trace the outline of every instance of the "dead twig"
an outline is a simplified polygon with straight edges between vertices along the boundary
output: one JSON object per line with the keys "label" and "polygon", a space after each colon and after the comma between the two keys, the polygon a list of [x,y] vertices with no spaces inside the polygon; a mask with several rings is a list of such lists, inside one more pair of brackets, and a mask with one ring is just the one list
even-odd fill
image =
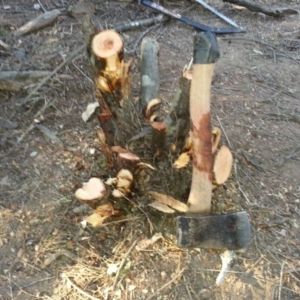
{"label": "dead twig", "polygon": [[287,160],[292,158],[296,156],[300,153],[300,144],[298,144],[287,156],[283,158],[278,162],[277,162],[276,166],[280,166],[279,167],[283,165]]}
{"label": "dead twig", "polygon": [[86,47],[86,45],[83,45],[69,55],[66,60],[65,60],[57,67],[47,76],[32,90],[26,98],[19,103],[19,106],[25,105],[36,92],[53,76],[63,67],[71,60],[75,58],[78,54],[79,53],[83,51]]}
{"label": "dead twig", "polygon": [[219,115],[216,115],[218,122],[223,132],[228,144],[230,147],[231,149],[232,147],[232,146],[229,139],[223,126],[219,117],[217,116]]}
{"label": "dead twig", "polygon": [[285,261],[283,261],[281,265],[280,278],[279,285],[278,300],[281,300],[282,282],[283,276],[283,272]]}
{"label": "dead twig", "polygon": [[242,189],[241,187],[238,179],[237,166],[236,162],[234,162],[234,169],[237,180],[236,179],[237,183],[238,189],[245,199],[248,205],[253,206],[258,205],[255,203],[251,202],[245,193]]}
{"label": "dead twig", "polygon": [[174,278],[165,284],[154,293],[147,298],[146,300],[149,300],[156,296],[157,294],[168,286],[172,284],[175,281],[182,275],[185,270],[185,268],[183,268]]}
{"label": "dead twig", "polygon": [[137,48],[142,39],[150,32],[156,30],[160,25],[161,27],[161,23],[158,23],[150,27],[141,34],[138,37],[135,42],[132,49],[128,51],[125,52],[127,53],[135,53],[137,50]]}
{"label": "dead twig", "polygon": [[100,298],[97,298],[91,295],[80,288],[76,285],[68,278],[66,274],[62,273],[61,276],[61,277],[67,281],[68,285],[72,286],[75,289],[81,294],[89,299],[96,300],[100,300]]}
{"label": "dead twig", "polygon": [[14,33],[16,37],[18,37],[32,32],[48,25],[55,21],[60,14],[61,14],[60,10],[56,9],[54,9],[54,10],[46,12],[34,19],[28,22],[22,26]]}
{"label": "dead twig", "polygon": [[113,285],[112,290],[114,290],[118,282],[118,279],[121,271],[129,255],[133,249],[136,245],[137,244],[137,240],[135,240],[125,255],[119,267],[116,275],[115,278]]}
{"label": "dead twig", "polygon": [[264,14],[267,15],[275,17],[283,17],[288,15],[297,14],[299,13],[296,10],[288,8],[280,8],[282,7],[274,8],[270,8],[251,1],[245,0],[223,0],[224,2],[228,2],[234,4],[245,7],[251,11],[254,12],[259,12]]}
{"label": "dead twig", "polygon": [[242,40],[257,43],[270,47],[273,49],[274,49],[279,52],[284,54],[284,55],[292,60],[298,64],[300,64],[300,61],[287,53],[286,52],[286,51],[281,50],[277,47],[267,42],[266,42],[256,39],[246,38],[238,37],[236,38],[223,38],[223,40],[228,40],[232,41],[237,40]]}

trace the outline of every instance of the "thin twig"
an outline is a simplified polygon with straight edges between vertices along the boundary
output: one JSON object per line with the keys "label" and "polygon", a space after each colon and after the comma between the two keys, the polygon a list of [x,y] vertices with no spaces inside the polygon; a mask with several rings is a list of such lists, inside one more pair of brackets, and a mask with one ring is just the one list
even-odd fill
{"label": "thin twig", "polygon": [[67,283],[75,289],[81,294],[90,299],[95,300],[100,300],[100,298],[97,298],[91,295],[80,288],[76,285],[68,278],[66,274],[62,273],[61,276],[61,277],[67,281]]}
{"label": "thin twig", "polygon": [[230,147],[231,149],[232,147],[232,146],[229,139],[223,126],[219,117],[217,116],[219,115],[216,115],[218,122],[223,132],[228,144]]}
{"label": "thin twig", "polygon": [[51,276],[53,277],[49,277],[34,281],[24,285],[18,286],[21,288],[25,288],[36,284],[40,282],[41,282],[55,278],[55,276]]}
{"label": "thin twig", "polygon": [[125,255],[119,267],[116,275],[115,278],[113,285],[112,290],[114,290],[118,282],[118,278],[123,267],[129,255],[137,243],[137,240],[135,240]]}
{"label": "thin twig", "polygon": [[181,276],[185,270],[185,268],[183,268],[174,278],[165,284],[154,293],[147,298],[146,300],[149,300],[156,296],[158,293],[174,282],[177,278]]}
{"label": "thin twig", "polygon": [[11,278],[11,274],[9,271],[9,276],[10,290],[10,294],[11,300],[13,300],[14,299],[12,289]]}
{"label": "thin twig", "polygon": [[257,204],[252,202],[251,202],[245,193],[242,189],[241,187],[238,179],[236,161],[234,163],[234,170],[236,175],[237,181],[238,189],[245,199],[248,205],[253,206]]}
{"label": "thin twig", "polygon": [[136,42],[134,44],[133,49],[132,49],[128,51],[124,51],[127,53],[135,53],[140,42],[147,34],[153,30],[157,29],[160,25],[161,27],[161,23],[158,23],[150,27],[141,34],[140,35],[136,40]]}
{"label": "thin twig", "polygon": [[41,0],[38,0],[39,3],[44,12],[48,12],[47,11],[44,7],[40,1]]}
{"label": "thin twig", "polygon": [[281,265],[280,278],[279,285],[278,300],[281,300],[282,282],[283,276],[283,272],[285,261],[283,261]]}
{"label": "thin twig", "polygon": [[57,67],[47,76],[32,90],[26,98],[19,103],[20,107],[21,106],[27,103],[30,99],[46,82],[53,76],[64,66],[77,55],[86,48],[86,46],[85,44],[81,46],[76,50],[69,55],[66,60],[65,60]]}
{"label": "thin twig", "polygon": [[258,43],[263,45],[268,46],[283,54],[298,64],[300,64],[300,61],[299,61],[291,55],[290,55],[285,51],[281,50],[275,46],[271,44],[270,43],[255,39],[247,38],[238,37],[236,38],[223,38],[223,40],[231,40],[229,41],[236,40],[244,40],[246,41]]}

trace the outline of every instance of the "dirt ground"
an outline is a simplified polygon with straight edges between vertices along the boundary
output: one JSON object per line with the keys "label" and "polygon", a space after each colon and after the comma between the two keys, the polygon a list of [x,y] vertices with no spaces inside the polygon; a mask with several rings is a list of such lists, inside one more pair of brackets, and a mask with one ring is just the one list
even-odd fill
{"label": "dirt ground", "polygon": [[[0,71],[52,71],[66,60],[65,64],[39,88],[24,105],[24,100],[40,81],[32,81],[16,91],[1,90],[0,135],[0,299],[215,299],[300,299],[300,113],[300,16],[292,15],[278,19],[235,7],[217,0],[210,1],[211,5],[246,29],[248,33],[218,36],[221,57],[216,66],[212,90],[212,116],[214,125],[223,128],[222,143],[230,147],[234,156],[234,166],[230,179],[212,195],[214,203],[224,212],[246,210],[251,223],[251,243],[245,252],[238,253],[224,282],[218,287],[215,282],[221,267],[220,251],[178,248],[170,223],[172,218],[152,209],[145,203],[139,203],[137,199],[122,200],[122,218],[110,218],[99,228],[82,227],[81,222],[89,212],[79,210],[80,204],[74,197],[74,191],[92,176],[104,178],[108,177],[96,131],[99,126],[97,117],[86,123],[80,118],[88,103],[94,102],[94,85],[90,66],[84,49],[68,60],[69,56],[85,43],[81,30],[80,20],[69,15],[66,10],[77,0],[2,0],[0,7],[0,40],[9,45],[10,50],[0,49]],[[163,24],[129,30],[121,33],[125,46],[125,60],[132,58],[132,89],[135,97],[139,97],[139,50],[141,38],[146,35],[154,38],[160,43],[160,96],[167,105],[174,96],[182,70],[192,56],[194,28],[177,21],[172,20]],[[96,15],[103,29],[121,23],[155,16],[154,12],[136,3],[93,0]],[[203,23],[212,26],[227,26],[199,5],[188,1],[170,1],[164,5]],[[53,24],[28,35],[14,37],[15,30],[45,10],[49,11],[56,8],[63,12]],[[135,244],[158,233],[163,237],[143,251],[137,251]],[[299,9],[299,1],[255,1],[266,5]],[[51,134],[60,139],[58,143],[33,126],[37,120],[46,126]],[[122,269],[116,277],[116,271],[122,262]],[[34,9],[34,4],[41,4],[39,11]]]}

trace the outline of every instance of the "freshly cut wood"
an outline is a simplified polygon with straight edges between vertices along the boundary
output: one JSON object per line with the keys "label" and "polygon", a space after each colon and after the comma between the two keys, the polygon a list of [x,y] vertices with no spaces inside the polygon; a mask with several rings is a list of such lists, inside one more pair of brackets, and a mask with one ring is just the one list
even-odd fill
{"label": "freshly cut wood", "polygon": [[230,150],[227,146],[223,145],[217,153],[214,160],[213,171],[214,178],[213,179],[213,183],[216,185],[221,185],[226,182],[229,177],[231,173],[233,162],[233,158],[232,154]]}
{"label": "freshly cut wood", "polygon": [[155,209],[160,211],[166,213],[172,214],[175,213],[175,210],[172,209],[166,205],[161,203],[157,201],[155,201],[149,204],[148,205]]}
{"label": "freshly cut wood", "polygon": [[56,20],[59,15],[61,14],[60,10],[56,9],[55,10],[49,11],[28,22],[19,28],[14,34],[16,37],[21,36],[29,33],[42,28],[48,25],[49,25]]}
{"label": "freshly cut wood", "polygon": [[91,45],[93,53],[95,56],[95,65],[97,69],[98,75],[97,82],[97,87],[102,91],[111,93],[120,91],[121,85],[120,87],[121,72],[122,72],[121,68],[123,57],[123,42],[119,34],[112,30],[104,30],[94,36],[93,40]]}
{"label": "freshly cut wood", "polygon": [[170,196],[156,192],[152,191],[149,191],[148,193],[151,197],[157,201],[174,209],[181,212],[187,212],[188,210],[188,206],[180,201]]}
{"label": "freshly cut wood", "polygon": [[[96,87],[96,96],[98,100],[100,108],[100,113],[98,116],[99,121],[105,135],[107,144],[111,146],[118,142],[123,146],[125,142],[120,143],[122,139],[119,121],[129,122],[126,118],[122,118],[127,111],[125,108],[120,110],[124,99],[123,95],[122,82],[128,83],[128,80],[122,79],[122,76],[129,76],[123,73],[123,42],[119,34],[112,30],[104,30],[94,36],[89,47],[88,52],[90,56],[90,60],[94,71]],[[128,95],[128,90],[125,91]]]}
{"label": "freshly cut wood", "polygon": [[79,188],[75,193],[75,197],[81,202],[86,204],[90,207],[94,209],[98,207],[100,200],[104,197],[106,193],[106,189],[104,184],[101,179],[93,177],[91,178],[90,178],[88,182],[84,183],[83,184],[82,188]]}

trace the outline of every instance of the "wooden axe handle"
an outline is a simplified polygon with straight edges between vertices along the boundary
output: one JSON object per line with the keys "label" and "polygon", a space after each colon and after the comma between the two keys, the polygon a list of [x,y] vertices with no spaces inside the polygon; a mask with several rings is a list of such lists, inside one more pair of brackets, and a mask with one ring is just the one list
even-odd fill
{"label": "wooden axe handle", "polygon": [[191,130],[191,135],[193,143],[193,168],[191,189],[188,200],[189,212],[196,213],[209,213],[211,209],[212,177],[212,139],[211,128],[210,105],[210,96],[211,84],[215,63],[220,56],[216,38],[214,34],[210,32],[202,32],[194,36],[194,43],[193,74],[190,93],[190,108]]}

